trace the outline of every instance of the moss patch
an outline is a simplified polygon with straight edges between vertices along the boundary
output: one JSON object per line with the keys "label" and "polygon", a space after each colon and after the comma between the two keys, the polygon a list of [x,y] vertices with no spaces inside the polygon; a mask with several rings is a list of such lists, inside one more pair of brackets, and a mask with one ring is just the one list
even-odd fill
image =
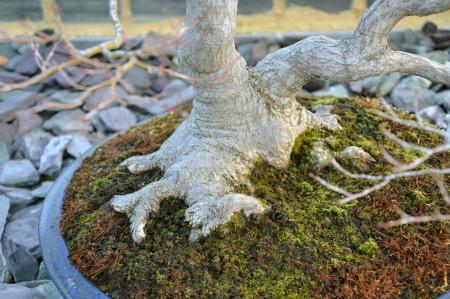
{"label": "moss patch", "polygon": [[[352,145],[361,147],[377,159],[370,171],[375,174],[389,169],[379,153],[378,145],[382,144],[397,158],[407,161],[416,157],[417,153],[403,152],[379,133],[378,126],[383,125],[408,141],[430,146],[443,142],[439,137],[386,122],[368,111],[375,103],[366,100],[358,99],[344,101],[327,98],[318,102],[334,103],[344,130],[335,134],[322,130],[308,132],[297,139],[288,170],[278,170],[264,163],[257,163],[251,175],[255,196],[270,204],[272,210],[263,216],[246,218],[240,212],[233,217],[233,221],[192,245],[188,244],[189,226],[183,219],[186,206],[181,199],[169,199],[164,201],[159,213],[151,217],[146,226],[147,239],[139,246],[132,242],[126,216],[100,207],[114,195],[133,192],[161,176],[157,171],[141,175],[132,175],[116,166],[127,157],[156,150],[182,120],[178,117],[170,115],[154,123],[137,128],[103,145],[77,172],[68,190],[64,206],[62,230],[70,250],[72,260],[79,270],[99,288],[113,298],[310,298],[386,298],[390,297],[429,298],[448,290],[445,282],[449,268],[448,244],[450,231],[447,223],[419,225],[388,229],[379,229],[377,224],[397,217],[391,210],[393,203],[413,214],[430,212],[434,204],[442,204],[438,190],[431,179],[425,178],[401,180],[363,200],[341,207],[336,205],[339,195],[320,186],[308,177],[311,145],[318,138],[328,138],[335,152]],[[329,167],[325,167],[317,175],[355,192],[365,186],[366,182],[347,179]],[[443,154],[427,162],[432,167],[450,167],[450,154]],[[237,191],[248,192],[244,187],[236,186]],[[313,101],[309,100],[303,104],[312,105]]]}

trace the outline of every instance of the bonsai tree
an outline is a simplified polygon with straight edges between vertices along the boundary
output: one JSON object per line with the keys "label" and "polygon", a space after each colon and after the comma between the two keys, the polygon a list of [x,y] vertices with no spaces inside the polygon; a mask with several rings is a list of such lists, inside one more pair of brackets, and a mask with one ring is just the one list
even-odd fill
{"label": "bonsai tree", "polygon": [[145,238],[144,227],[150,213],[157,213],[161,200],[174,197],[184,198],[188,206],[185,216],[192,226],[190,240],[195,241],[198,237],[207,235],[212,229],[230,220],[232,213],[242,210],[247,215],[262,213],[270,208],[252,196],[234,193],[235,186],[249,183],[247,177],[255,162],[261,159],[276,167],[282,168],[287,167],[295,140],[298,135],[314,127],[329,124],[304,108],[295,99],[296,92],[311,79],[319,78],[341,82],[348,82],[392,72],[415,74],[439,83],[450,84],[450,67],[412,54],[392,50],[389,46],[387,37],[393,26],[406,16],[425,16],[450,9],[450,0],[377,0],[365,14],[353,34],[343,40],[336,40],[323,36],[313,36],[269,55],[253,68],[249,68],[242,57],[236,51],[234,42],[238,0],[187,0],[187,28],[178,51],[178,57],[184,73],[195,79],[195,96],[192,113],[158,151],[148,155],[132,157],[120,164],[132,173],[139,173],[155,168],[163,170],[162,178],[131,194],[116,196],[111,200],[111,206],[117,211],[129,214],[132,236],[137,244]]}

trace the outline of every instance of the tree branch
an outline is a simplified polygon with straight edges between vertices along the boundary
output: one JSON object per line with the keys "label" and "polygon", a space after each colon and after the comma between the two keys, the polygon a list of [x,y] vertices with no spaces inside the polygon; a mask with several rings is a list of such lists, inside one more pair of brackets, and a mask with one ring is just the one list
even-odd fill
{"label": "tree branch", "polygon": [[424,16],[444,11],[450,9],[450,0],[377,0],[365,14],[354,33],[350,37],[340,40],[336,40],[323,36],[315,36],[307,38],[291,46],[280,50],[268,56],[256,66],[256,70],[260,73],[263,85],[273,96],[286,98],[297,92],[299,88],[312,79],[319,78],[340,82],[347,82],[359,80],[367,77],[376,76],[396,71],[418,75],[436,82],[450,84],[450,67],[438,63],[425,58],[403,52],[393,51],[388,44],[388,34],[401,19],[408,16]]}

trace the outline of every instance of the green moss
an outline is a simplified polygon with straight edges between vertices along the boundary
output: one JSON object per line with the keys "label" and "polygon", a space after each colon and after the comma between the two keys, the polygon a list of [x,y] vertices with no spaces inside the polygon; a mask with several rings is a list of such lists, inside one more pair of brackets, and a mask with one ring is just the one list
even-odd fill
{"label": "green moss", "polygon": [[376,242],[373,238],[369,238],[366,242],[363,243],[358,246],[358,250],[363,254],[369,257],[375,257],[379,250],[378,244]]}
{"label": "green moss", "polygon": [[[363,200],[343,206],[335,205],[340,196],[311,180],[308,175],[311,170],[309,158],[313,142],[325,137],[335,152],[351,145],[361,146],[377,160],[369,171],[374,174],[385,172],[389,165],[383,162],[377,145],[382,144],[398,159],[411,159],[417,153],[405,153],[381,134],[378,129],[380,123],[409,141],[435,146],[443,141],[438,137],[388,123],[368,111],[372,102],[357,99],[345,101],[328,99],[301,101],[306,105],[334,103],[344,130],[336,133],[320,130],[311,131],[297,137],[288,169],[276,169],[261,161],[256,164],[250,176],[255,196],[271,206],[271,210],[264,215],[246,218],[242,213],[236,213],[232,220],[195,244],[188,244],[190,228],[184,219],[185,203],[179,199],[163,200],[160,212],[151,216],[146,227],[147,238],[138,246],[131,241],[127,216],[100,208],[114,195],[132,192],[159,178],[162,174],[157,171],[139,175],[132,175],[116,166],[131,155],[143,154],[156,150],[182,120],[171,115],[155,123],[134,129],[125,135],[102,146],[77,172],[67,193],[64,207],[63,230],[74,264],[102,290],[114,298],[261,298],[388,297],[392,296],[431,297],[443,292],[443,273],[429,266],[446,264],[448,257],[445,244],[449,239],[448,224],[411,226],[386,230],[379,228],[377,224],[398,217],[390,210],[394,203],[413,214],[427,212],[442,199],[430,178],[398,180],[385,189]],[[368,186],[368,182],[348,179],[326,166],[318,175],[353,192]],[[430,167],[450,166],[449,154],[428,161]],[[248,187],[238,186],[235,191],[249,193]]]}

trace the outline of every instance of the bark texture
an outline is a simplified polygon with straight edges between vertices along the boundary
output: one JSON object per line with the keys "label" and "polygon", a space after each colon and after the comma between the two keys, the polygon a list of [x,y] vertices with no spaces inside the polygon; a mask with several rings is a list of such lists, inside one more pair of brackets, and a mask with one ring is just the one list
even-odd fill
{"label": "bark texture", "polygon": [[164,172],[163,178],[132,194],[115,196],[110,203],[116,211],[127,213],[130,219],[133,239],[139,243],[145,238],[144,229],[149,213],[157,212],[161,200],[172,197],[184,198],[189,207],[185,217],[192,224],[191,241],[206,235],[217,226],[230,220],[232,213],[243,210],[246,215],[264,213],[268,208],[252,196],[234,193],[235,185],[248,184],[247,175],[256,161],[261,158],[273,166],[282,168],[288,165],[292,148],[298,135],[315,126],[326,126],[331,129],[337,128],[334,122],[328,117],[313,114],[299,105],[294,96],[300,87],[315,78],[346,82],[395,71],[417,74],[437,82],[450,84],[450,68],[425,58],[391,50],[387,42],[387,35],[398,21],[409,15],[426,15],[450,9],[450,0],[378,0],[367,12],[351,37],[338,41],[322,36],[310,37],[292,46],[280,50],[268,56],[253,69],[248,68],[243,58],[236,52],[234,42],[238,0],[187,0],[187,24],[190,29],[185,35],[178,54],[184,71],[191,76],[202,79],[195,85],[195,98],[191,115],[163,145],[157,152],[144,156],[132,157],[121,164],[134,174],[154,168],[161,168]]}

